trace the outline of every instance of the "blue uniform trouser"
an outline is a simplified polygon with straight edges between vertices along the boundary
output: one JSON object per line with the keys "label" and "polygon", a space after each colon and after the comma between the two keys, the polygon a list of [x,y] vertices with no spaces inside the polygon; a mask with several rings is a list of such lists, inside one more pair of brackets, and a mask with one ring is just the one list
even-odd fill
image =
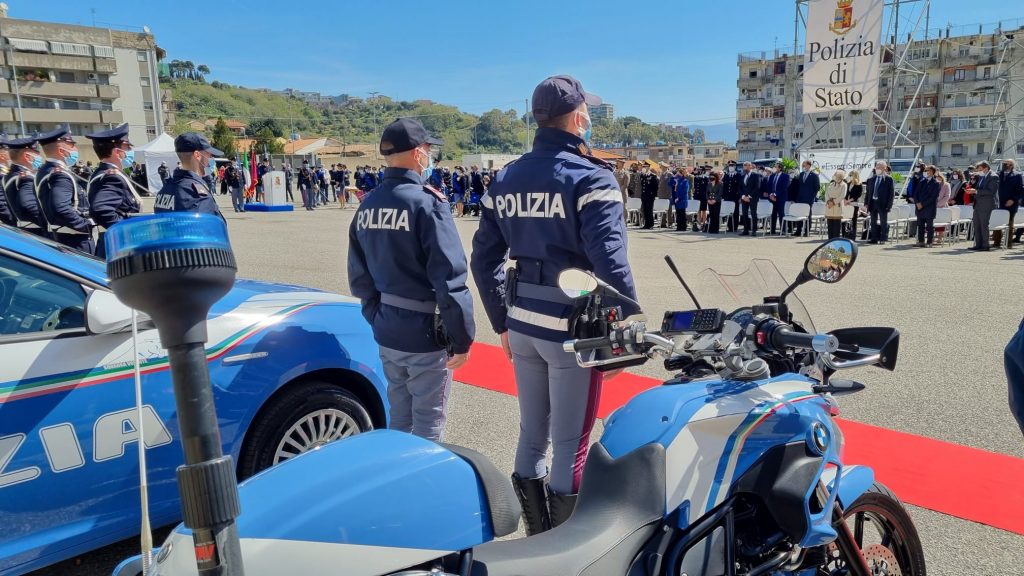
{"label": "blue uniform trouser", "polygon": [[1021,430],[1024,434],[1024,320],[1022,320],[1018,331],[1006,347],[1004,354],[1004,363],[1007,376],[1009,392],[1009,407]]}
{"label": "blue uniform trouser", "polygon": [[451,385],[451,371],[446,368],[448,356],[446,351],[422,353],[408,353],[380,346],[380,355],[388,385],[388,398],[390,406],[390,429],[408,432],[435,441],[442,441],[446,419],[446,407]]}
{"label": "blue uniform trouser", "polygon": [[595,420],[603,375],[595,370],[578,366],[574,355],[564,351],[560,342],[547,341],[510,331],[509,340],[512,353],[520,410],[520,433],[515,460],[515,473],[524,478],[542,477],[547,473],[545,464],[548,445],[553,445],[552,464],[548,483],[553,492],[564,495],[577,493],[588,449],[590,434]]}
{"label": "blue uniform trouser", "polygon": [[59,243],[70,248],[72,248],[88,254],[95,254],[95,245],[92,236],[87,234],[68,234],[59,232],[54,234],[54,239]]}
{"label": "blue uniform trouser", "polygon": [[785,206],[785,202],[776,200],[772,205],[772,211],[770,221],[770,234],[776,234],[779,227],[784,227]]}

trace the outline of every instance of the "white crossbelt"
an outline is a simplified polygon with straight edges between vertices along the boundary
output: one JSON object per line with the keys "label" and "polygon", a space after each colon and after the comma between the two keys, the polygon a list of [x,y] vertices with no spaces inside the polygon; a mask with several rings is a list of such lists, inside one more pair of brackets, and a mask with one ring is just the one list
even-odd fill
{"label": "white crossbelt", "polygon": [[547,329],[557,331],[568,331],[568,321],[569,320],[527,310],[513,306],[508,307],[508,317],[517,321]]}

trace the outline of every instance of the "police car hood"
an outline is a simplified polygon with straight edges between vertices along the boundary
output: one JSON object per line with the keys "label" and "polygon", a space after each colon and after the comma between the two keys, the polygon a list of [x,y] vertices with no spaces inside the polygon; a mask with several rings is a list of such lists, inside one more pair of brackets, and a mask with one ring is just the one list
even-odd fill
{"label": "police car hood", "polygon": [[339,304],[347,306],[359,306],[359,300],[351,297],[290,284],[273,283],[241,279],[236,281],[232,290],[212,307],[210,314],[212,318],[235,310],[271,312],[299,304]]}

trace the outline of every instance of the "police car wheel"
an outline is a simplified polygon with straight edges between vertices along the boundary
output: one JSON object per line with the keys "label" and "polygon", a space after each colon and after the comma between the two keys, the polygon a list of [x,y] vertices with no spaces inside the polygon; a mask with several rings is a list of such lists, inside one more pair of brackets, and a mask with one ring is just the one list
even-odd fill
{"label": "police car wheel", "polygon": [[262,470],[332,441],[373,429],[371,418],[356,396],[336,385],[321,381],[308,381],[287,389],[260,410],[248,433],[239,457],[238,472],[239,480],[244,479]]}

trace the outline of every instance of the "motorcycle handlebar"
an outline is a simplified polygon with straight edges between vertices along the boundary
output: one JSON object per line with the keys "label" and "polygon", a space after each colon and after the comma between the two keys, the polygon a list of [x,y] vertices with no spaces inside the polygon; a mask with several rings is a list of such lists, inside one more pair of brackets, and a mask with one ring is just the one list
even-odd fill
{"label": "motorcycle handlebar", "polygon": [[838,339],[834,336],[826,334],[809,334],[797,332],[786,326],[778,326],[772,331],[770,341],[773,347],[780,350],[790,348],[812,350],[822,353],[832,353],[837,351],[839,347]]}
{"label": "motorcycle handlebar", "polygon": [[610,343],[608,337],[596,337],[594,338],[580,339],[568,341],[563,344],[563,349],[567,352],[582,352],[601,348],[609,346]]}

